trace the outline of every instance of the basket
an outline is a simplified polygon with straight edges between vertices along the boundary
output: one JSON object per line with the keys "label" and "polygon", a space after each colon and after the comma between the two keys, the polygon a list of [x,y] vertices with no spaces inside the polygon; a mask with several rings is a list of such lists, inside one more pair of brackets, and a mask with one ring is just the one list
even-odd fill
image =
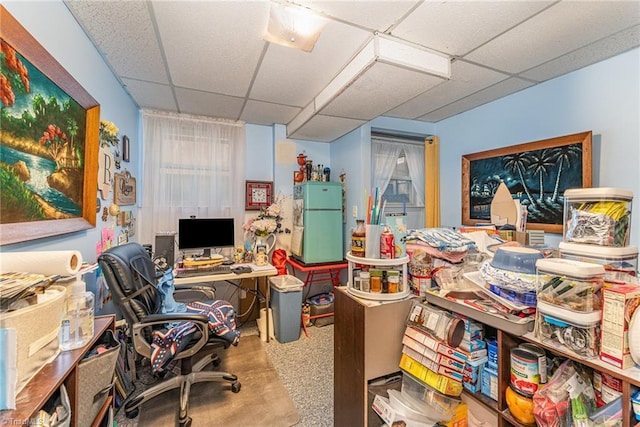
{"label": "basket", "polygon": [[[92,350],[88,354],[78,365],[78,403],[76,419],[80,427],[87,426],[91,426],[98,413],[106,400],[109,392],[114,387],[114,377],[115,369],[120,347],[120,343],[115,339],[112,330],[107,330],[94,345]],[[107,350],[97,353],[93,350],[102,345]]]}
{"label": "basket", "polygon": [[66,293],[65,287],[53,285],[47,288],[44,294],[38,296],[39,303],[10,312],[0,314],[0,327],[15,329],[17,338],[17,376],[16,395],[20,392],[30,380],[34,376],[47,364],[54,360],[59,353],[59,331],[61,323]]}

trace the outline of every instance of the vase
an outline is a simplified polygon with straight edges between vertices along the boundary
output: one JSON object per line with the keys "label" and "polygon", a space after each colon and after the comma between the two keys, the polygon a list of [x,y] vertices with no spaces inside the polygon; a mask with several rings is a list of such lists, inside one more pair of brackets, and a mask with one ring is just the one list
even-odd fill
{"label": "vase", "polygon": [[276,240],[276,235],[272,233],[265,236],[256,235],[253,247],[254,259],[254,263],[257,265],[265,265],[269,263],[270,255],[271,252],[275,246]]}

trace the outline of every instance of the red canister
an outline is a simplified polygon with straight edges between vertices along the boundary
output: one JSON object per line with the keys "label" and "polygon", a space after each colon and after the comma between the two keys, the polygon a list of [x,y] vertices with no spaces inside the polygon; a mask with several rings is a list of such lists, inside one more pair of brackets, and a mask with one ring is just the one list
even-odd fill
{"label": "red canister", "polygon": [[383,232],[380,238],[380,259],[395,259],[395,248],[394,235],[389,227],[385,225]]}

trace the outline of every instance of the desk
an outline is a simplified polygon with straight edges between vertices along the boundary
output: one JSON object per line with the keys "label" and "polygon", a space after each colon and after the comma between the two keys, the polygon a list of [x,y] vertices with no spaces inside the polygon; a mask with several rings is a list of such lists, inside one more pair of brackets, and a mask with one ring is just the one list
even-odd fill
{"label": "desk", "polygon": [[[340,272],[348,266],[347,261],[342,261],[333,263],[311,264],[305,264],[298,260],[288,257],[287,263],[293,271],[294,275],[296,270],[307,275],[303,281],[305,288],[312,283],[325,282],[330,281],[334,287],[339,286]],[[334,312],[327,313],[311,316],[302,315],[301,321],[305,335],[308,337],[308,332],[306,322],[310,320],[323,317],[333,316]]]}
{"label": "desk", "polygon": [[[228,273],[185,277],[176,277],[174,280],[175,285],[179,290],[180,285],[185,285],[201,283],[206,283],[219,282],[223,281],[231,284],[237,286],[233,281],[235,280],[250,279],[265,279],[266,295],[263,296],[268,313],[270,305],[270,284],[268,280],[266,280],[267,277],[277,275],[277,269],[269,263],[267,266],[259,267],[256,270],[246,273],[237,274],[232,272]],[[269,342],[269,317],[267,314],[266,318],[266,342]],[[258,285],[256,281],[256,295],[260,294]]]}

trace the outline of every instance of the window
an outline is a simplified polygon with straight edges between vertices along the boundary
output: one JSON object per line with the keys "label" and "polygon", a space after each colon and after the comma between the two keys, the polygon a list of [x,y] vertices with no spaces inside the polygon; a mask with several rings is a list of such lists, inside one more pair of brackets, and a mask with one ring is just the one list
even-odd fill
{"label": "window", "polygon": [[407,207],[424,207],[424,137],[414,138],[385,135],[377,133],[372,133],[372,179],[373,187],[379,188],[383,194],[382,198],[389,204],[401,204]]}

